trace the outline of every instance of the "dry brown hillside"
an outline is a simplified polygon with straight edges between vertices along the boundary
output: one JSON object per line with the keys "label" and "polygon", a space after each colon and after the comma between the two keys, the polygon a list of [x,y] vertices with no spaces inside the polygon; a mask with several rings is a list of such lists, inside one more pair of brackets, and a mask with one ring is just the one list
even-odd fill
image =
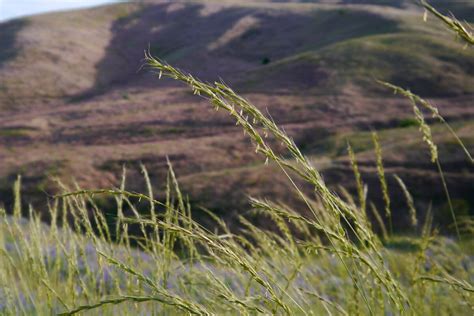
{"label": "dry brown hillside", "polygon": [[[75,179],[83,187],[94,188],[118,185],[122,164],[128,166],[130,189],[142,190],[144,185],[139,170],[140,162],[146,166],[156,187],[160,190],[165,179],[167,155],[173,164],[185,191],[196,205],[206,206],[229,218],[247,208],[246,195],[269,197],[298,205],[298,201],[292,201],[284,178],[270,166],[262,168],[263,160],[253,152],[248,140],[226,115],[214,112],[205,100],[192,95],[188,89],[171,81],[159,81],[141,67],[144,49],[164,60],[207,81],[223,80],[271,115],[295,140],[323,171],[325,178],[336,190],[337,184],[352,187],[352,173],[346,157],[346,139],[350,140],[356,149],[371,198],[378,195],[370,130],[378,129],[383,145],[387,171],[403,177],[422,209],[432,200],[437,207],[440,221],[444,220],[445,204],[436,170],[412,120],[412,109],[408,102],[378,85],[374,79],[389,81],[410,89],[434,102],[470,148],[474,151],[474,51],[452,40],[452,35],[434,20],[423,23],[421,10],[405,1],[340,1],[276,2],[209,1],[157,2],[109,5],[86,10],[41,15],[0,23],[0,199],[9,203],[12,180],[19,174],[23,174],[25,185],[24,199],[44,202],[46,196],[42,191],[54,192],[53,175],[68,183]],[[450,190],[461,212],[473,212],[474,171],[445,129],[434,126],[435,138],[441,143],[440,150]],[[467,3],[447,4],[441,1],[432,1],[444,10],[450,10],[470,21],[474,20],[474,5]],[[389,175],[389,184],[395,197],[401,194]],[[403,212],[404,200],[395,198],[394,206]]]}

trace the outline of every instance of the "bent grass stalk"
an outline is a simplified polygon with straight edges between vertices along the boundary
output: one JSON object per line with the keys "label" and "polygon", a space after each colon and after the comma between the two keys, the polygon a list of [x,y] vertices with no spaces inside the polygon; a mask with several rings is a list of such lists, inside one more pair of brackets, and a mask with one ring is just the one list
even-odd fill
{"label": "bent grass stalk", "polygon": [[[368,246],[378,253],[378,248],[373,244],[370,229],[363,223],[357,220],[357,216],[354,210],[331,192],[326,186],[319,173],[299,150],[292,139],[287,136],[272,120],[263,115],[260,110],[238,95],[230,88],[221,83],[216,82],[212,85],[201,82],[191,75],[187,75],[180,71],[146,53],[145,58],[146,65],[156,72],[159,78],[166,76],[189,85],[195,94],[207,98],[216,110],[224,109],[236,120],[236,124],[241,126],[246,134],[253,140],[257,151],[278,164],[286,174],[285,168],[292,171],[314,186],[316,192],[322,199],[326,209],[347,224],[364,246]],[[389,292],[389,297],[402,312],[409,300],[401,293],[396,281],[388,273],[387,277],[380,280]],[[257,129],[257,125],[266,133],[270,133],[285,146],[297,164],[291,162],[277,155],[269,145],[265,142],[264,138]],[[322,232],[329,237],[330,242],[343,242],[344,246],[354,252],[358,252],[355,246],[347,239],[347,235],[341,226],[332,231],[323,225],[318,224],[317,227],[322,228]],[[375,274],[380,260],[372,258],[368,261],[362,261],[363,264],[370,263],[369,268]],[[354,279],[356,286],[360,286],[360,292],[370,312],[370,307],[363,286],[358,280]],[[314,214],[316,219],[318,214]]]}
{"label": "bent grass stalk", "polygon": [[432,6],[425,0],[421,0],[421,5],[426,9],[424,19],[426,22],[427,16],[427,11],[437,18],[445,24],[447,28],[451,30],[468,45],[474,45],[474,35],[468,29],[473,29],[466,21],[465,25],[454,17],[455,16],[449,17],[444,15],[437,10]]}
{"label": "bent grass stalk", "polygon": [[410,219],[410,223],[412,227],[416,229],[418,223],[417,218],[417,212],[414,203],[412,195],[411,195],[402,179],[397,175],[395,173],[394,177],[398,183],[404,194],[407,202],[408,210],[409,208]]}

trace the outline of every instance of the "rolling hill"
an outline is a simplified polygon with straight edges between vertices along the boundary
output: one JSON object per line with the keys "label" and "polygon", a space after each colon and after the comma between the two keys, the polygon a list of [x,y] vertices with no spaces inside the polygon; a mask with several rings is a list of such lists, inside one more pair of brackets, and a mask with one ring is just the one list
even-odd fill
{"label": "rolling hill", "polygon": [[[370,129],[380,131],[387,171],[401,175],[419,203],[421,216],[429,201],[435,201],[442,221],[444,204],[439,178],[417,131],[407,123],[413,115],[409,102],[377,84],[374,79],[389,81],[407,88],[434,102],[470,148],[474,149],[474,52],[453,39],[452,35],[433,19],[423,22],[423,11],[409,1],[333,1],[207,1],[155,2],[117,4],[82,10],[40,15],[0,23],[0,197],[9,204],[12,180],[19,174],[24,175],[25,199],[43,203],[46,195],[41,191],[53,192],[56,186],[50,178],[57,177],[70,184],[73,180],[88,188],[117,186],[123,164],[128,165],[128,186],[136,191],[145,188],[139,169],[140,162],[146,166],[156,187],[162,189],[166,175],[166,156],[170,159],[191,202],[211,208],[228,219],[247,209],[246,195],[272,197],[297,206],[299,202],[291,200],[284,177],[273,171],[275,166],[262,167],[263,159],[252,152],[249,141],[226,115],[214,111],[204,100],[192,95],[186,88],[171,81],[159,81],[141,66],[145,48],[166,61],[205,80],[212,81],[222,79],[270,114],[287,131],[322,170],[327,182],[353,188],[352,174],[345,150],[345,140],[349,138],[357,151],[364,177],[369,186],[369,196],[375,200],[378,192],[373,151],[370,142]],[[451,193],[464,212],[472,212],[473,168],[465,159],[445,129],[435,126],[435,136],[439,141]],[[451,11],[468,21],[474,21],[474,3],[432,0],[443,12]],[[393,178],[388,179],[394,195],[401,195]],[[404,201],[395,199],[395,208],[403,212]],[[395,220],[404,222],[401,213]]]}

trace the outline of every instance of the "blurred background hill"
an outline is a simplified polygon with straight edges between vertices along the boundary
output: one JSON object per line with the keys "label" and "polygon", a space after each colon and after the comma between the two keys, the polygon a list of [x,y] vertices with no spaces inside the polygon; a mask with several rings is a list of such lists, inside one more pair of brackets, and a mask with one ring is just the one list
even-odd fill
{"label": "blurred background hill", "polygon": [[[434,201],[438,223],[450,218],[437,173],[413,120],[412,108],[408,101],[377,84],[376,79],[387,81],[409,89],[433,102],[452,125],[472,152],[474,147],[474,55],[433,19],[423,22],[423,11],[411,1],[396,0],[390,1],[230,1],[151,1],[112,4],[81,10],[44,14],[9,20],[0,24],[0,198],[8,205],[11,201],[11,186],[17,174],[23,174],[25,187],[24,200],[45,205],[46,192],[54,193],[53,176],[89,188],[118,186],[123,164],[128,167],[128,187],[133,190],[143,190],[145,184],[140,173],[139,163],[146,165],[156,189],[162,189],[166,178],[166,155],[172,162],[184,190],[194,205],[207,207],[228,219],[246,210],[248,195],[270,198],[298,206],[284,179],[271,165],[262,169],[263,159],[252,152],[249,141],[226,115],[214,112],[205,100],[192,95],[187,88],[170,81],[159,81],[145,69],[141,69],[144,50],[149,48],[152,54],[206,81],[223,80],[255,104],[271,114],[321,170],[326,180],[336,191],[338,184],[354,189],[353,177],[346,151],[346,139],[352,143],[357,153],[364,179],[368,183],[369,197],[380,204],[370,130],[378,130],[382,142],[387,172],[403,177],[423,213],[430,201]],[[434,126],[434,135],[439,144],[450,192],[459,214],[473,212],[474,170],[448,132],[442,126]],[[453,12],[459,19],[474,22],[474,1],[430,1],[443,12]],[[390,175],[387,179],[394,198],[403,194]],[[404,210],[404,199],[394,199],[394,209]],[[405,217],[395,213],[395,221],[403,222]]]}

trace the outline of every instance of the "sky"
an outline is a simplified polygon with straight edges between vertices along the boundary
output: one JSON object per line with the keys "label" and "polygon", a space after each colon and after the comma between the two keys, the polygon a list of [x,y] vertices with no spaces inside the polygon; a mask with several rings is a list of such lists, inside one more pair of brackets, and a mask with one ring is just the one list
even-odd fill
{"label": "sky", "polygon": [[89,7],[112,2],[118,2],[113,0],[0,0],[0,21],[8,20],[12,18],[41,13],[79,8]]}

